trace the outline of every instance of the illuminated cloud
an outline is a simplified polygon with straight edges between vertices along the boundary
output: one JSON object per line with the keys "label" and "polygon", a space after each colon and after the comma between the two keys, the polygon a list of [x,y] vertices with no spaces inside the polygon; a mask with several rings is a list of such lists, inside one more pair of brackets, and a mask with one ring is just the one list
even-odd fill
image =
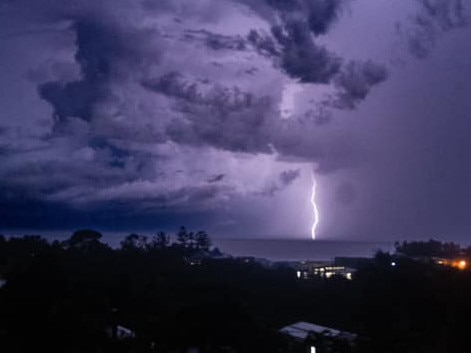
{"label": "illuminated cloud", "polygon": [[[0,39],[7,54],[1,57],[3,89],[11,94],[0,99],[3,114],[0,126],[0,202],[9,212],[0,216],[1,223],[11,227],[22,225],[61,224],[76,217],[76,222],[132,224],[133,220],[149,225],[154,217],[171,223],[181,215],[206,220],[222,215],[236,224],[235,215],[253,225],[245,211],[248,205],[257,205],[257,212],[269,214],[277,198],[290,197],[290,203],[302,202],[303,190],[311,186],[302,176],[314,166],[319,176],[319,199],[321,203],[323,177],[342,175],[369,162],[371,147],[368,143],[369,126],[362,125],[370,115],[382,115],[376,109],[363,120],[354,115],[392,74],[386,66],[367,57],[368,47],[360,38],[352,46],[365,47],[366,58],[351,57],[334,51],[328,37],[348,14],[348,1],[304,0],[130,0],[76,1],[19,0],[0,4]],[[459,1],[451,1],[454,5],[438,1],[421,3],[423,24],[431,23],[442,31],[462,26],[465,18]],[[361,197],[347,188],[338,197],[344,204]],[[288,86],[295,86],[289,109],[283,106]],[[422,41],[411,30],[407,37],[411,46]],[[430,52],[428,47],[415,52]]]}

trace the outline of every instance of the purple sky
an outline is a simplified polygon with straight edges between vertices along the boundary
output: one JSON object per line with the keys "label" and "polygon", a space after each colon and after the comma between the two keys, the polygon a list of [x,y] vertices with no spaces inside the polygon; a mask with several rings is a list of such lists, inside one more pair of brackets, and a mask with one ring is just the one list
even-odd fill
{"label": "purple sky", "polygon": [[383,240],[436,238],[467,242],[471,229],[471,99],[471,29],[467,26],[471,6],[460,0],[102,0],[0,0],[0,230],[69,230],[85,226],[113,232],[171,230],[181,225],[208,230],[212,236],[309,238],[312,213],[310,202],[311,169],[318,179],[319,239]]}

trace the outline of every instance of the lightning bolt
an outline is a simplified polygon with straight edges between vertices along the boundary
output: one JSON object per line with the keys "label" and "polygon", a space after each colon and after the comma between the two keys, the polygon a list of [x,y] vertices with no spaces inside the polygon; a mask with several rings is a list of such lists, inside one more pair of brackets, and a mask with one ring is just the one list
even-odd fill
{"label": "lightning bolt", "polygon": [[317,186],[314,174],[315,173],[311,172],[312,185],[311,198],[310,200],[313,208],[313,218],[314,216],[313,223],[311,229],[311,235],[313,240],[317,239],[316,238],[316,229],[318,225],[319,221],[319,214],[315,199],[316,193],[316,186]]}

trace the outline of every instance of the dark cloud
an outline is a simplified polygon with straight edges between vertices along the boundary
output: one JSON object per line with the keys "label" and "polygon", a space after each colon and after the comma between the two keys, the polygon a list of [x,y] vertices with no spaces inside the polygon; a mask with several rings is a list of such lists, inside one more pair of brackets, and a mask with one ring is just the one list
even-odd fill
{"label": "dark cloud", "polygon": [[267,197],[272,197],[286,189],[288,187],[300,176],[301,172],[298,168],[297,170],[286,170],[279,173],[277,180],[270,180],[262,189],[262,190],[255,193],[257,195]]}
{"label": "dark cloud", "polygon": [[175,108],[185,114],[183,119],[174,119],[167,130],[168,136],[177,143],[199,146],[207,145],[230,151],[247,152],[253,153],[258,152],[269,152],[269,122],[272,103],[269,97],[257,97],[250,93],[244,92],[237,88],[227,88],[211,84],[208,91],[204,93],[195,82],[187,83],[181,74],[173,72],[154,80],[143,82],[143,86],[148,89],[175,99]]}
{"label": "dark cloud", "polygon": [[300,170],[298,169],[296,170],[291,170],[283,171],[279,176],[281,182],[284,186],[288,186],[289,185],[300,176]]}
{"label": "dark cloud", "polygon": [[[280,134],[276,119],[276,107],[271,96],[245,92],[236,85],[215,84],[205,78],[197,78],[184,75],[178,71],[170,71],[154,79],[148,78],[147,71],[157,64],[162,48],[148,49],[153,46],[147,43],[152,34],[158,35],[158,31],[124,27],[115,21],[107,18],[103,21],[95,16],[85,19],[75,19],[72,29],[76,34],[76,48],[75,59],[81,70],[81,79],[69,82],[53,81],[40,84],[38,89],[41,97],[53,106],[56,131],[66,125],[71,116],[100,126],[117,137],[122,135],[120,131],[131,126],[109,128],[115,123],[113,117],[107,117],[97,111],[107,105],[115,116],[133,114],[128,118],[135,119],[135,112],[123,113],[129,106],[128,102],[116,98],[115,88],[130,75],[133,80],[139,79],[140,71],[146,78],[141,81],[144,89],[161,94],[173,100],[172,107],[173,113],[167,113],[166,122],[159,128],[160,132],[151,133],[149,137],[159,141],[171,140],[177,143],[195,146],[210,146],[229,151],[255,153],[270,152],[269,144],[287,145]],[[284,25],[272,28],[273,37],[250,30],[247,37],[222,35],[205,30],[185,30],[185,35],[193,41],[203,41],[204,45],[213,50],[229,52],[234,51],[251,51],[269,57],[290,76],[304,83],[326,84],[335,79],[338,93],[334,106],[341,109],[351,109],[368,94],[372,86],[384,79],[380,67],[372,63],[359,64],[351,63],[342,69],[342,60],[314,42],[308,21],[285,18]],[[321,0],[309,5],[309,9],[319,8],[320,14],[326,15],[326,23],[333,22],[335,10]],[[279,11],[286,7],[281,3],[271,3]],[[324,104],[322,117],[329,116]],[[283,130],[284,134],[290,135],[290,130]],[[316,123],[328,121],[321,118]],[[340,6],[340,2],[335,2],[335,7]],[[290,150],[289,154],[295,154],[295,150]]]}
{"label": "dark cloud", "polygon": [[80,68],[81,76],[79,80],[69,82],[53,81],[42,83],[37,87],[41,98],[49,102],[54,108],[54,113],[56,128],[70,117],[77,117],[89,122],[93,117],[96,104],[111,96],[108,86],[112,81],[120,80],[127,75],[130,68],[138,72],[143,59],[149,57],[150,51],[154,60],[158,62],[158,50],[152,50],[146,51],[148,46],[135,43],[145,43],[151,33],[150,31],[138,31],[130,29],[125,32],[112,22],[91,19],[76,19],[71,28],[76,34],[76,48],[75,59]]}
{"label": "dark cloud", "polygon": [[300,10],[299,3],[298,1],[294,0],[266,0],[267,4],[268,4],[277,10],[284,12],[291,12],[296,10]]}
{"label": "dark cloud", "polygon": [[387,79],[388,76],[387,71],[384,66],[379,65],[370,61],[364,62],[350,62],[343,67],[341,72],[335,77],[334,84],[337,89],[336,97],[334,98],[332,103],[334,107],[341,109],[354,109],[362,101],[367,97],[373,87]]}
{"label": "dark cloud", "polygon": [[250,44],[254,46],[258,53],[264,56],[271,57],[280,57],[280,52],[274,39],[272,36],[266,33],[261,33],[253,29],[252,29],[247,36],[247,40]]}
{"label": "dark cloud", "polygon": [[96,84],[85,81],[78,81],[64,84],[60,82],[49,82],[39,85],[38,90],[40,97],[50,103],[54,108],[54,121],[57,128],[70,117],[76,117],[88,121],[92,119],[94,105],[101,99],[106,96],[106,89],[100,83]]}
{"label": "dark cloud", "polygon": [[[0,223],[2,231],[15,230],[29,230],[49,232],[53,230],[66,231],[76,228],[88,227],[105,231],[115,232],[138,231],[177,230],[183,221],[188,225],[207,229],[207,224],[210,220],[207,214],[199,209],[184,210],[179,212],[161,206],[157,213],[154,206],[149,207],[153,212],[144,212],[141,208],[137,209],[132,203],[124,204],[114,202],[106,204],[92,205],[84,209],[78,209],[70,206],[63,202],[48,201],[40,198],[33,198],[29,196],[16,194],[6,197],[0,188],[0,207],[2,211],[0,215]],[[193,196],[191,202],[197,202],[197,197]],[[148,206],[144,200],[144,205]]]}
{"label": "dark cloud", "polygon": [[325,34],[337,18],[341,10],[344,0],[300,0],[302,1],[294,0],[265,0],[269,5],[281,13],[285,17],[290,17],[289,15],[293,13],[300,14],[305,17],[311,31],[316,35]]}
{"label": "dark cloud", "polygon": [[293,20],[281,26],[274,26],[271,30],[271,35],[251,29],[246,37],[221,35],[205,31],[198,31],[188,32],[187,39],[202,42],[209,48],[213,50],[226,50],[256,52],[260,55],[272,59],[276,67],[281,67],[288,75],[305,83],[329,83],[332,77],[336,75],[341,67],[342,61],[339,57],[330,52],[326,48],[315,43],[307,23],[302,21]]}
{"label": "dark cloud", "polygon": [[185,33],[185,38],[189,40],[197,40],[202,38],[206,46],[213,50],[229,50],[242,51],[247,49],[247,44],[246,39],[241,36],[232,36],[215,33],[205,30],[187,30]]}
{"label": "dark cloud", "polygon": [[329,83],[332,77],[336,75],[342,65],[342,60],[322,46],[315,43],[308,25],[305,21],[293,20],[281,26],[272,26],[271,35],[251,29],[246,37],[223,35],[203,30],[193,31],[186,31],[185,39],[190,41],[203,43],[208,49],[219,51],[224,50],[253,52],[273,60],[275,66],[280,67],[290,76],[304,83]]}
{"label": "dark cloud", "polygon": [[341,6],[345,0],[320,0],[318,1],[308,1],[309,14],[308,21],[311,31],[317,35],[326,33],[332,24],[338,17],[341,10]]}
{"label": "dark cloud", "polygon": [[329,52],[324,48],[314,43],[307,25],[305,22],[297,21],[291,21],[283,27],[274,27],[272,30],[275,37],[278,41],[282,48],[281,64],[284,70],[291,76],[298,79],[304,83],[329,83],[332,78],[339,72],[341,65],[341,59]]}
{"label": "dark cloud", "polygon": [[214,183],[219,182],[223,180],[225,176],[225,174],[219,174],[212,176],[207,180],[209,184],[210,183]]}
{"label": "dark cloud", "polygon": [[435,19],[438,25],[444,30],[448,30],[458,26],[464,25],[466,22],[465,11],[465,7],[462,0],[419,0],[419,2],[426,15]]}
{"label": "dark cloud", "polygon": [[[251,45],[261,55],[268,56],[275,60],[275,64],[281,66],[288,75],[306,83],[329,83],[331,78],[339,71],[342,61],[337,56],[315,42],[312,35],[325,34],[338,17],[345,0],[265,0],[268,5],[275,10],[283,23],[271,26],[272,37],[251,29],[247,37],[219,35],[205,31],[197,31],[188,35],[204,35],[208,47],[215,50],[227,49],[240,50],[251,50]],[[259,4],[255,2],[245,2],[250,6],[258,8]]]}
{"label": "dark cloud", "polygon": [[77,49],[75,58],[80,67],[82,79],[66,83],[58,81],[54,81],[43,83],[38,86],[38,90],[41,98],[49,102],[54,108],[54,114],[56,127],[65,122],[68,117],[76,117],[88,121],[92,119],[93,111],[95,104],[101,99],[105,98],[107,94],[106,89],[106,84],[112,73],[112,61],[109,55],[119,56],[119,45],[116,45],[116,37],[110,34],[104,25],[99,25],[89,21],[79,21],[74,24],[72,28],[76,34],[76,43]]}
{"label": "dark cloud", "polygon": [[[321,126],[331,120],[333,109],[352,110],[366,97],[372,88],[386,78],[385,70],[375,63],[349,62],[329,50],[320,36],[327,33],[341,13],[342,0],[183,1],[117,1],[65,0],[61,2],[19,0],[10,6],[19,23],[54,24],[59,32],[67,34],[68,41],[36,50],[47,52],[46,64],[38,59],[37,67],[29,70],[40,98],[53,109],[53,131],[43,132],[23,146],[15,146],[10,135],[0,147],[0,186],[14,194],[0,197],[0,202],[15,204],[8,216],[0,217],[0,223],[34,225],[42,218],[52,217],[47,208],[69,222],[75,212],[78,223],[127,223],[123,219],[148,221],[154,214],[191,212],[195,210],[210,213],[230,200],[258,195],[273,196],[298,181],[301,170],[284,163],[312,162],[322,174],[355,166],[359,158],[352,142],[342,136],[321,138]],[[283,119],[280,115],[280,103],[286,83],[294,81],[306,87],[333,88],[334,98],[296,116]],[[233,34],[235,26],[224,23],[240,6],[240,2],[256,10],[256,19],[246,17],[250,25]],[[22,206],[32,204],[31,216],[18,215]],[[259,168],[267,172],[261,176],[252,174]]]}
{"label": "dark cloud", "polygon": [[448,31],[466,26],[468,21],[465,3],[461,0],[416,0],[419,7],[418,11],[412,16],[409,23],[404,26],[398,24],[398,31],[405,40],[407,47],[412,54],[418,58],[422,59],[428,56],[435,46],[438,39],[442,33]]}

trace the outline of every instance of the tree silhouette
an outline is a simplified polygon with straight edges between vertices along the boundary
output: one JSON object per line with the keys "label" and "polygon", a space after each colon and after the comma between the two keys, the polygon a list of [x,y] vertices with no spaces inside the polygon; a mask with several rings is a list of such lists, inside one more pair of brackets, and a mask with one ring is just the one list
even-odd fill
{"label": "tree silhouette", "polygon": [[170,242],[170,238],[169,237],[165,232],[161,231],[159,231],[152,239],[151,244],[151,248],[163,249],[167,248]]}
{"label": "tree silhouette", "polygon": [[146,236],[142,236],[132,233],[124,238],[124,239],[121,243],[121,248],[124,250],[145,250],[149,247],[147,242],[147,238]]}
{"label": "tree silhouette", "polygon": [[211,245],[211,241],[208,235],[205,231],[198,231],[195,236],[196,248],[199,250],[207,251],[209,250]]}
{"label": "tree silhouette", "polygon": [[396,242],[395,245],[395,249],[397,253],[408,256],[435,257],[447,257],[449,258],[459,256],[461,252],[460,246],[452,242],[442,242],[432,239],[426,241],[414,241],[410,242],[404,241],[402,243]]}
{"label": "tree silhouette", "polygon": [[177,241],[179,244],[180,245],[185,248],[189,247],[190,243],[190,236],[188,232],[184,226],[181,226],[177,234]]}
{"label": "tree silhouette", "polygon": [[103,245],[100,241],[103,235],[99,232],[94,230],[85,229],[83,230],[79,230],[73,233],[73,235],[66,241],[66,245],[67,245],[71,248],[89,249],[94,247],[100,244]]}

